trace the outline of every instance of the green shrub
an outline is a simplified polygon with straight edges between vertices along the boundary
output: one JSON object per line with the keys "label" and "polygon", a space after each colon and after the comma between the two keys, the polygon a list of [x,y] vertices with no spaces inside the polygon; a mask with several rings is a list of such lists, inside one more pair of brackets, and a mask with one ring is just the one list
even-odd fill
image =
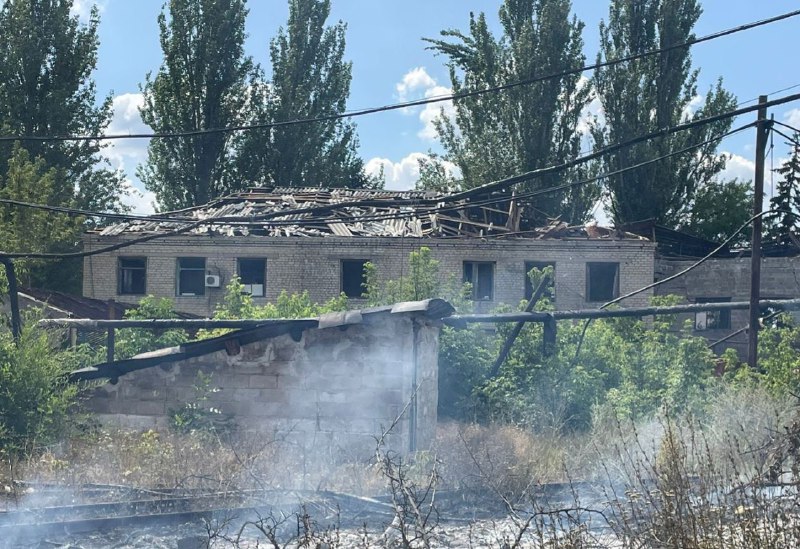
{"label": "green shrub", "polygon": [[5,330],[0,331],[0,449],[14,453],[51,443],[63,435],[71,421],[73,409],[77,402],[80,388],[75,384],[68,382],[67,375],[76,364],[74,355],[69,351],[58,350],[58,342],[53,341],[52,334],[35,327],[35,323],[29,319],[23,328],[18,346],[13,340],[9,331]]}

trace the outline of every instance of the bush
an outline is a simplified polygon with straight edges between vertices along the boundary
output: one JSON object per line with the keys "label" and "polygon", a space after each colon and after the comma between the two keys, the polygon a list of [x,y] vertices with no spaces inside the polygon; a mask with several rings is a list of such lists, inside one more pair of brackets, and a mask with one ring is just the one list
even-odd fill
{"label": "bush", "polygon": [[29,321],[24,325],[18,346],[7,330],[0,331],[0,449],[16,453],[53,442],[63,435],[71,420],[72,411],[78,400],[79,386],[68,381],[67,375],[75,364],[74,355],[69,351],[60,351],[49,333],[35,327],[35,322]]}

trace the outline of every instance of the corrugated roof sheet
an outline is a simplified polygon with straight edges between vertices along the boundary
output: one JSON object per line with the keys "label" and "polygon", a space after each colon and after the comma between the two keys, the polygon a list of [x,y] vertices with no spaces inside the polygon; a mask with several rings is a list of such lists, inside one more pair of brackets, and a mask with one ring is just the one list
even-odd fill
{"label": "corrugated roof sheet", "polygon": [[524,227],[520,220],[518,206],[512,194],[501,192],[455,203],[436,201],[447,195],[430,191],[409,191],[303,188],[252,188],[244,192],[222,198],[205,206],[159,215],[155,218],[118,223],[93,232],[103,236],[161,233],[177,230],[202,220],[214,222],[193,228],[190,232],[196,234],[213,234],[226,236],[307,237],[337,236],[344,237],[469,237],[574,238],[643,239],[637,235],[595,226],[570,226],[557,220],[544,227]]}

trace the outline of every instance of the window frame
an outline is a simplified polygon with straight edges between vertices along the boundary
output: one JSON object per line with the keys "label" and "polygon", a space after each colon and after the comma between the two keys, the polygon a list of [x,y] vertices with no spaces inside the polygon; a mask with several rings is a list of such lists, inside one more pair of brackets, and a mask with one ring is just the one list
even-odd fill
{"label": "window frame", "polygon": [[[365,268],[366,264],[371,262],[371,259],[355,258],[343,258],[339,260],[339,270],[340,292],[344,294],[348,299],[365,299],[365,295],[366,289],[364,285],[366,282],[366,277]],[[351,283],[346,282],[346,265],[354,265],[359,263],[361,267],[360,281],[359,285],[360,291],[358,294],[351,295],[348,291]]]}
{"label": "window frame", "polygon": [[[180,257],[176,258],[176,297],[202,297],[206,295],[205,279],[207,268],[207,257],[188,256],[186,257]],[[182,292],[181,275],[184,272],[201,272],[201,278],[200,293],[194,293]],[[186,261],[189,260],[202,260],[203,267],[186,267],[182,266],[182,261]]]}
{"label": "window frame", "polygon": [[[710,311],[695,312],[694,331],[730,330],[732,325],[731,310]],[[728,303],[732,301],[732,297],[695,297],[694,302],[699,304],[720,303]],[[698,321],[701,316],[705,316],[705,327],[698,329]],[[716,317],[715,325],[709,328],[708,320]]]}
{"label": "window frame", "polygon": [[[117,256],[117,295],[147,295],[147,257],[143,256]],[[123,271],[141,271],[143,278],[141,292],[133,291],[123,291],[124,281]],[[123,261],[129,261],[132,260],[141,260],[143,264],[142,268],[134,267],[124,267],[122,264]],[[133,282],[131,282],[131,286],[134,286]]]}
{"label": "window frame", "polygon": [[[606,261],[586,262],[586,301],[592,303],[603,303],[617,298],[620,294],[620,286],[621,266],[620,262]],[[599,296],[593,295],[596,290],[597,283],[592,284],[592,274],[593,268],[608,267],[613,265],[615,269],[613,284],[610,296]]]}
{"label": "window frame", "polygon": [[[237,260],[237,275],[241,284],[246,287],[249,286],[251,287],[250,291],[244,290],[250,296],[258,298],[266,296],[267,270],[267,258],[251,257],[239,257]],[[257,284],[248,283],[242,278],[243,273],[242,262],[261,262],[262,265],[261,272],[262,281],[261,286],[261,293],[259,294],[253,293],[252,286],[257,286]]]}
{"label": "window frame", "polygon": [[[471,301],[483,301],[487,302],[494,301],[495,291],[495,285],[496,261],[487,261],[465,260],[462,263],[463,283],[471,283]],[[478,297],[481,283],[480,269],[481,267],[489,266],[491,275],[490,278],[490,291],[488,296]],[[467,272],[468,265],[470,269],[471,275],[468,279]],[[477,284],[475,281],[477,278]]]}

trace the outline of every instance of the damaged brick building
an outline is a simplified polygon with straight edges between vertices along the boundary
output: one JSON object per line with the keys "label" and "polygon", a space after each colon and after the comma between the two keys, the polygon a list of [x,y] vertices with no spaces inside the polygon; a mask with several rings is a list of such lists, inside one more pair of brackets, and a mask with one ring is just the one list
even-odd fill
{"label": "damaged brick building", "polygon": [[[361,301],[364,263],[373,263],[381,280],[399,279],[409,274],[408,253],[425,246],[440,263],[440,276],[471,282],[477,311],[487,311],[501,303],[516,304],[531,293],[527,272],[533,267],[554,266],[556,303],[559,309],[589,308],[653,282],[655,246],[645,237],[595,226],[570,227],[557,221],[545,228],[527,226],[512,195],[450,202],[448,196],[427,191],[337,190],[285,188],[254,188],[200,207],[160,216],[155,220],[126,222],[84,234],[84,250],[94,250],[151,234],[163,237],[84,259],[83,294],[88,297],[134,303],[147,294],[173,299],[177,310],[206,317],[224,295],[224,286],[236,275],[257,303],[275,300],[281,291],[295,292],[308,291],[312,300],[323,301],[344,292],[356,307]],[[623,303],[628,306],[646,305],[651,294],[647,291]],[[198,224],[203,219],[213,224]]]}

